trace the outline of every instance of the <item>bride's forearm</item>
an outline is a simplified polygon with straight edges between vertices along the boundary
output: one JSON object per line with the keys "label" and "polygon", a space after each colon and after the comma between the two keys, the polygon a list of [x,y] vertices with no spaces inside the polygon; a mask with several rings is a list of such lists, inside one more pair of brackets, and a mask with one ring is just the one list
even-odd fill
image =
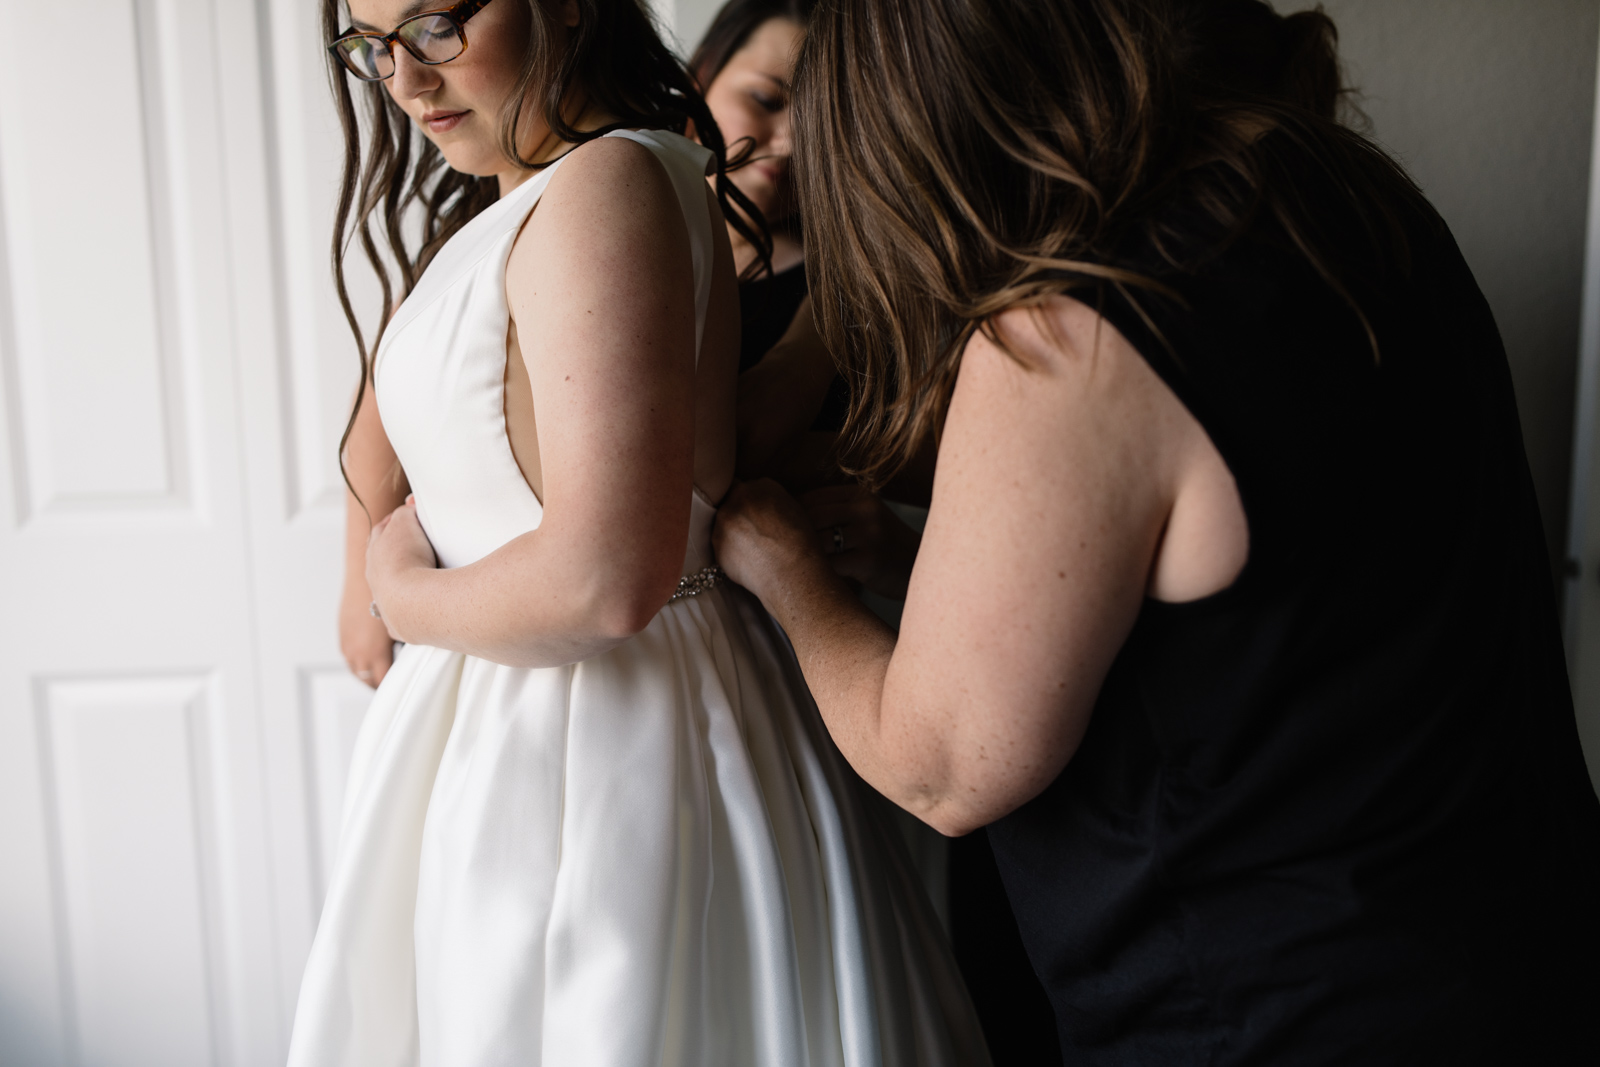
{"label": "bride's forearm", "polygon": [[664,568],[659,560],[601,560],[587,553],[573,551],[534,530],[470,566],[450,569],[411,567],[397,574],[385,592],[383,608],[397,632],[407,641],[449,649],[510,666],[545,667],[571,663],[608,651],[644,628],[670,597],[677,580],[676,568]]}

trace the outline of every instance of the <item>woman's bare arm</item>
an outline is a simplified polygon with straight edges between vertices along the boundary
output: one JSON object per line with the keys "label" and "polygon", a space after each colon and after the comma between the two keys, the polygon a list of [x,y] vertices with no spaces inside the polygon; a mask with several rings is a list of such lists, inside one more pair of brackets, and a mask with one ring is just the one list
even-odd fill
{"label": "woman's bare arm", "polygon": [[717,532],[719,558],[730,575],[756,592],[788,633],[830,731],[846,757],[872,785],[943,832],[962,833],[986,824],[1036,795],[1060,772],[1079,744],[1106,673],[1137,615],[1147,589],[1166,599],[1188,599],[1226,586],[1242,567],[1249,539],[1232,479],[1201,427],[1120,335],[1081,303],[1059,298],[1041,312],[1012,311],[1000,325],[1026,367],[980,335],[968,346],[941,442],[930,517],[911,579],[898,640],[862,607],[816,549],[803,513],[770,482],[746,487],[722,509]]}
{"label": "woman's bare arm", "polygon": [[647,625],[675,589],[686,548],[695,446],[694,298],[687,229],[671,182],[648,150],[625,139],[601,139],[578,149],[555,176],[512,251],[506,286],[535,397],[544,494],[542,524],[476,563],[452,570],[438,570],[412,507],[403,507],[376,529],[369,552],[369,577],[389,628],[405,640],[452,649],[513,666],[546,666],[584,659],[621,642]]}
{"label": "woman's bare arm", "polygon": [[361,405],[344,450],[345,472],[356,492],[346,489],[345,556],[344,580],[339,611],[339,636],[341,652],[352,672],[363,681],[376,688],[393,662],[393,641],[384,624],[368,612],[372,597],[365,575],[367,546],[373,524],[401,505],[408,492],[404,475],[383,427],[372,389],[369,383],[364,388]]}

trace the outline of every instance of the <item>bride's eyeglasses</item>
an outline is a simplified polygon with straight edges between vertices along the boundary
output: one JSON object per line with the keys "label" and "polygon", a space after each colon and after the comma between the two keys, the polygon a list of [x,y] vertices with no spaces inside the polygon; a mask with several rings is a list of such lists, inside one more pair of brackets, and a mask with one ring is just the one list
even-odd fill
{"label": "bride's eyeglasses", "polygon": [[357,78],[370,81],[386,80],[395,73],[395,63],[392,48],[397,41],[419,62],[428,65],[444,64],[459,57],[468,47],[463,25],[491,0],[464,0],[446,9],[420,13],[404,20],[389,34],[375,34],[352,31],[341,36],[329,46],[329,50]]}

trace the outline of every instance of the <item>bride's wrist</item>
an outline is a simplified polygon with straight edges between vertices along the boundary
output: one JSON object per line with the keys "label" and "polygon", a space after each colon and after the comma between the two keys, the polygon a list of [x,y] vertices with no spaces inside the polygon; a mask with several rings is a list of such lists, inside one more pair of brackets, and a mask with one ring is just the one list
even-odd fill
{"label": "bride's wrist", "polygon": [[423,613],[416,610],[419,604],[425,602],[427,595],[426,586],[429,576],[437,573],[433,568],[415,567],[401,570],[387,576],[373,588],[373,613],[383,620],[393,637],[409,644],[428,644],[427,635],[423,631]]}

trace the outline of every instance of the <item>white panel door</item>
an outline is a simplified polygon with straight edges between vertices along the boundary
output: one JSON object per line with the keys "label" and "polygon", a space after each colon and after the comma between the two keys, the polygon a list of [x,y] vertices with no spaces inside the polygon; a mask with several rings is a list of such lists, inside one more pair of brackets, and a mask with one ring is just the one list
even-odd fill
{"label": "white panel door", "polygon": [[[319,21],[321,5],[305,0],[233,0],[221,4],[221,35],[236,44],[241,76],[222,83],[222,106],[228,114],[228,174],[237,294],[240,419],[249,494],[249,528],[263,715],[263,739],[273,848],[274,925],[279,946],[278,1001],[284,1019],[290,1018],[336,845],[345,769],[371,690],[348,674],[336,649],[336,610],[340,582],[344,491],[336,453],[359,375],[355,347],[334,293],[329,254],[342,148]],[[352,297],[375,318],[378,292],[371,274],[352,269]]]}
{"label": "white panel door", "polygon": [[9,50],[0,67],[0,388],[4,394],[0,457],[0,1046],[6,1063],[169,1066],[272,1063],[281,1045],[250,564],[241,479],[230,267],[214,8],[205,0],[89,0],[69,6],[0,0],[0,20],[13,40],[42,44]]}
{"label": "white panel door", "polygon": [[0,22],[18,39],[59,45],[11,51],[0,65],[0,1065],[110,1067],[279,1064],[335,838],[347,754],[369,694],[341,668],[334,633],[341,493],[334,453],[357,372],[326,268],[339,145],[311,0],[87,0],[71,6],[0,0]]}

